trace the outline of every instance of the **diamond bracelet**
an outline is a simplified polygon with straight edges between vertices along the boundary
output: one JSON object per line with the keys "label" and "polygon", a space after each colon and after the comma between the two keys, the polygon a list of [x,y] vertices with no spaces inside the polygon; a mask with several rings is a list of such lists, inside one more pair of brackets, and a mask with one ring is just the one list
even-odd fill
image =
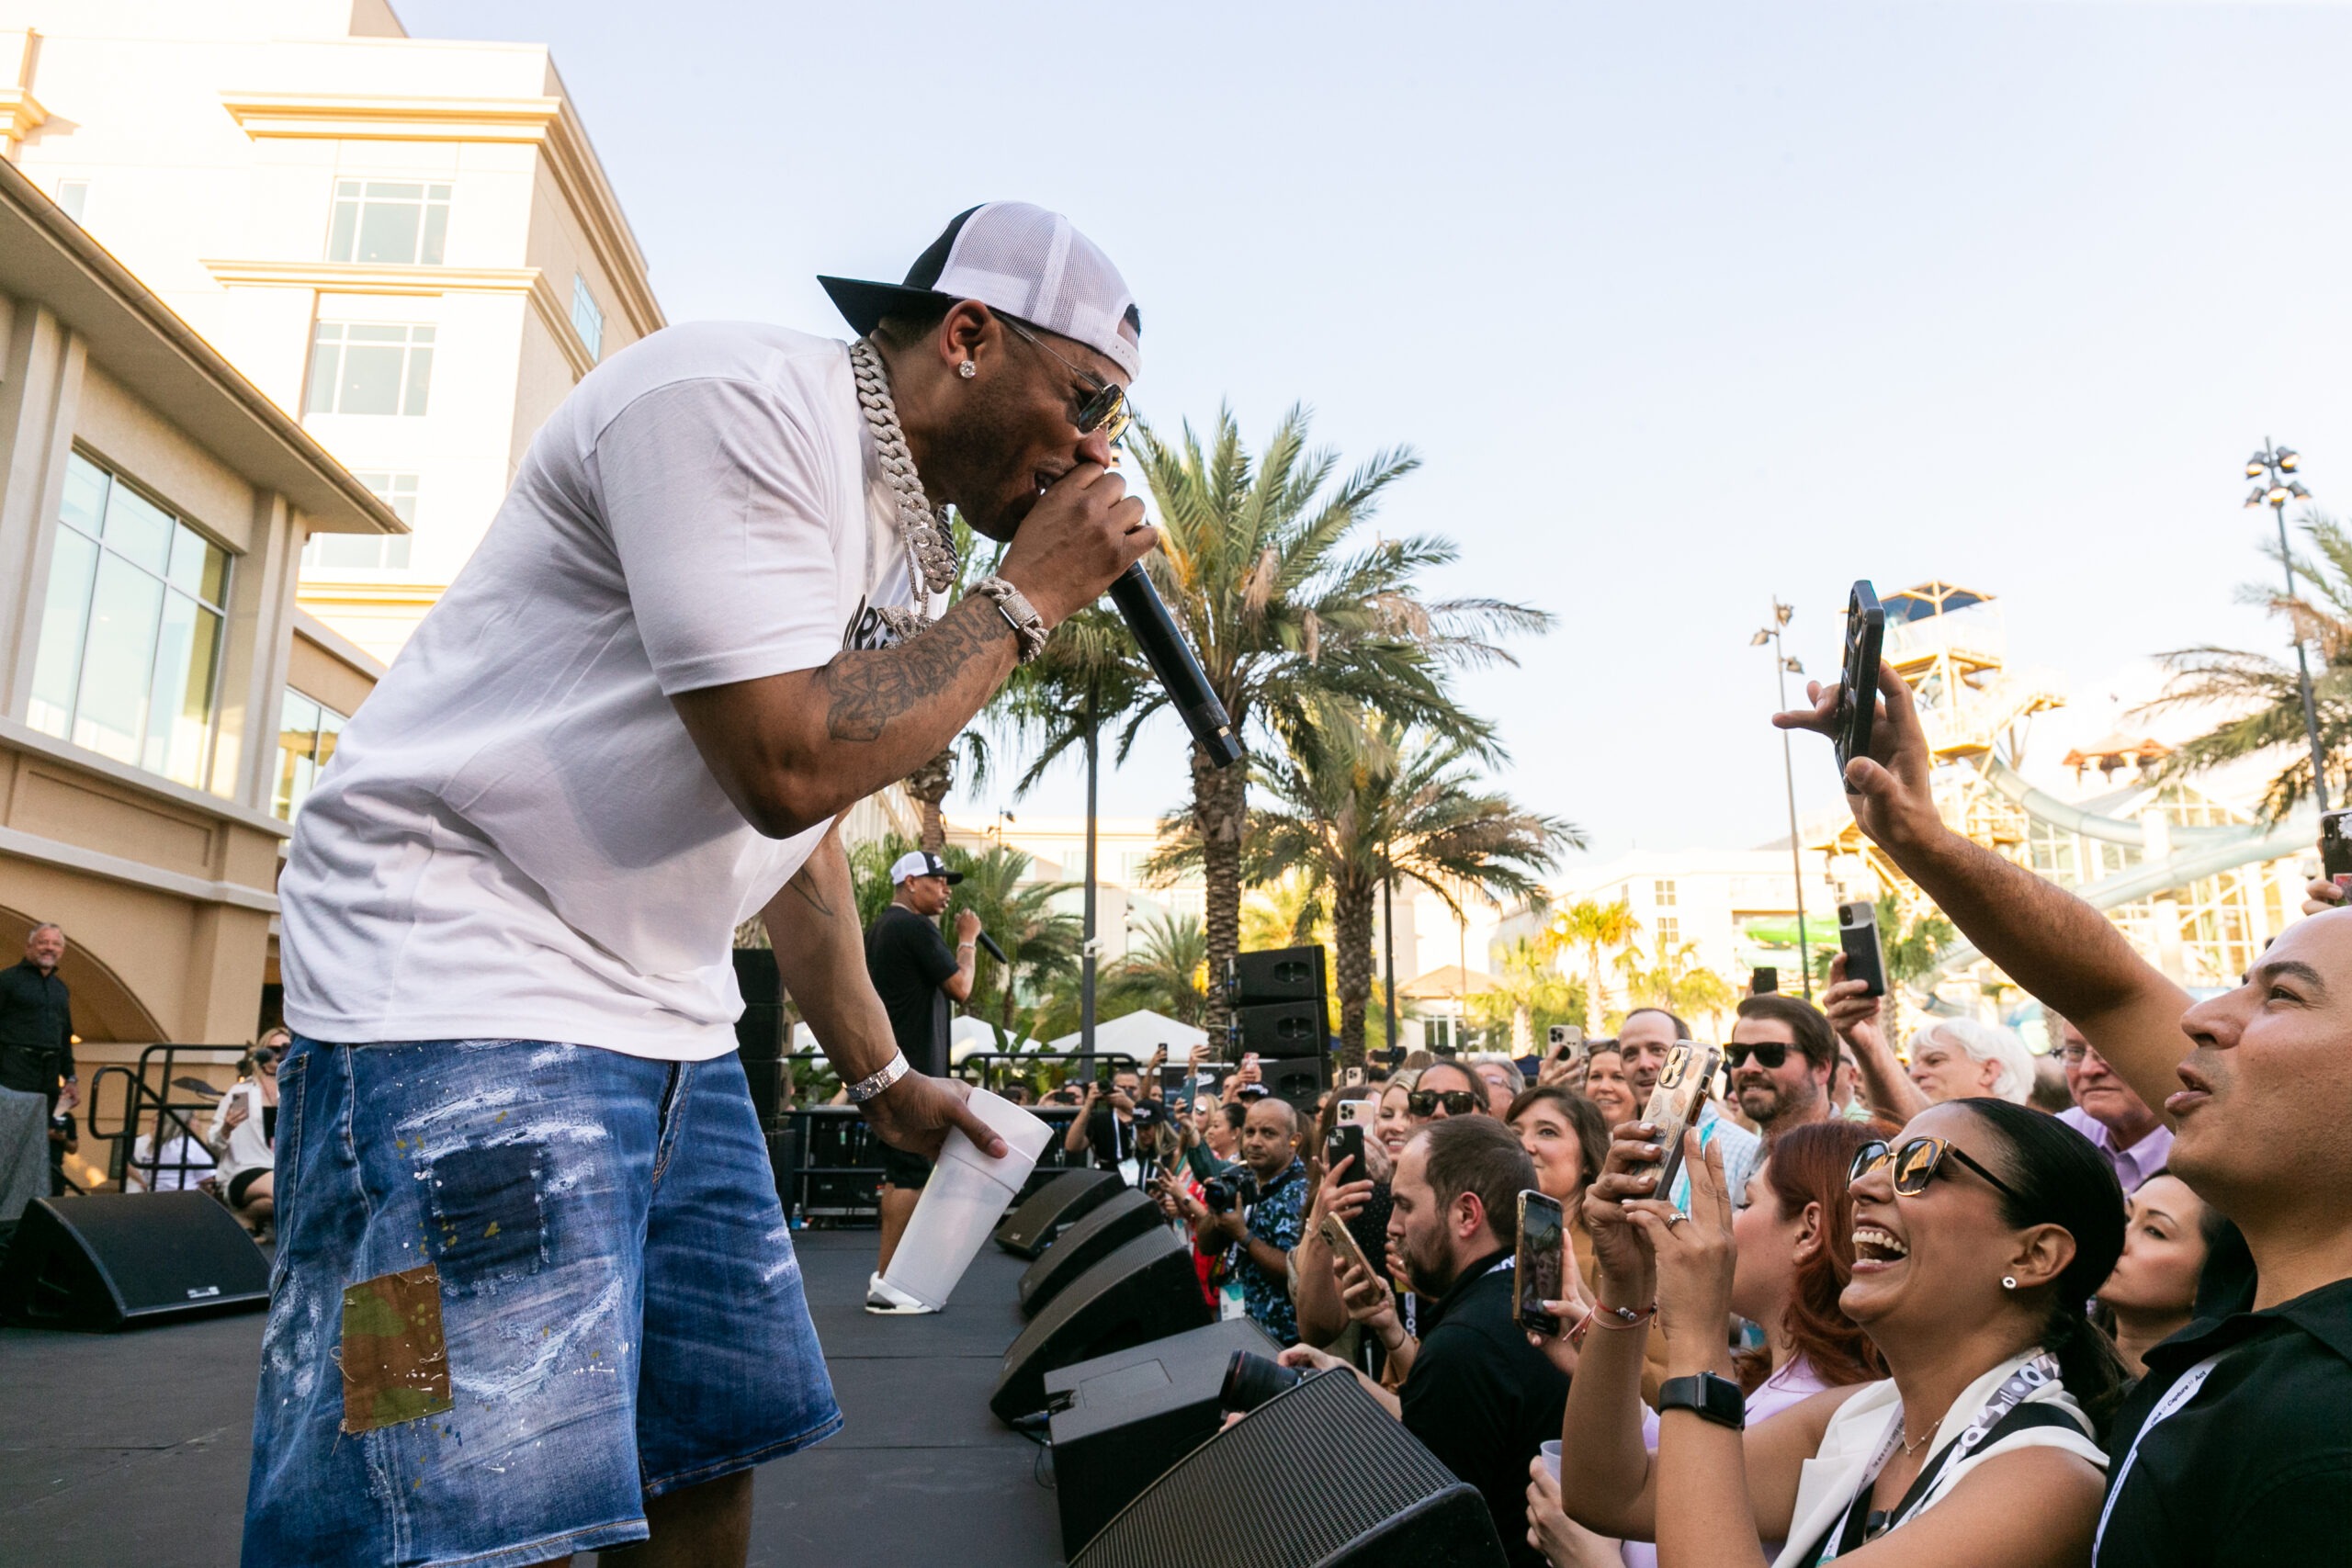
{"label": "diamond bracelet", "polygon": [[998,576],[988,576],[973,583],[970,592],[988,597],[1017,637],[1019,663],[1030,663],[1045,650],[1049,632],[1033,605],[1015,586]]}

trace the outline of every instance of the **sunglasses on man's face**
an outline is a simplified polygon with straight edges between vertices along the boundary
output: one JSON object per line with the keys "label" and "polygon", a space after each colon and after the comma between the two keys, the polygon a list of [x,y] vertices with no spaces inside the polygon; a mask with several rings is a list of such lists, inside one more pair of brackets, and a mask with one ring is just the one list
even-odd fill
{"label": "sunglasses on man's face", "polygon": [[1080,401],[1074,416],[1076,427],[1081,436],[1102,429],[1107,441],[1114,446],[1123,438],[1132,422],[1133,414],[1126,405],[1124,387],[1106,381],[1074,364],[1010,316],[999,316],[1008,329],[1065,367],[1086,388],[1087,395]]}
{"label": "sunglasses on man's face", "polygon": [[1434,1115],[1441,1104],[1449,1116],[1469,1115],[1479,1104],[1477,1097],[1468,1090],[1442,1091],[1408,1091],[1408,1107],[1412,1115],[1425,1119]]}
{"label": "sunglasses on man's face", "polygon": [[1876,1139],[1859,1147],[1849,1168],[1849,1187],[1883,1167],[1892,1165],[1892,1189],[1898,1196],[1916,1197],[1923,1193],[1949,1156],[2013,1199],[2019,1197],[2016,1190],[1979,1162],[1946,1140],[1920,1135],[1894,1146]]}
{"label": "sunglasses on man's face", "polygon": [[1743,1066],[1752,1057],[1759,1066],[1766,1070],[1775,1070],[1783,1066],[1791,1047],[1783,1043],[1742,1044],[1735,1043],[1725,1047],[1726,1062],[1733,1070]]}

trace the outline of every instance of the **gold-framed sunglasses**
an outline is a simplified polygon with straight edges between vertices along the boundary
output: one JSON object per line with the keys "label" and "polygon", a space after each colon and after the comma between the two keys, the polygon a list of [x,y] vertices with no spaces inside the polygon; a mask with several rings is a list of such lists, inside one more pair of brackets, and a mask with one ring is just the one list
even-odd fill
{"label": "gold-framed sunglasses", "polygon": [[1945,1139],[1919,1135],[1894,1146],[1882,1140],[1872,1140],[1858,1148],[1849,1168],[1849,1187],[1883,1167],[1892,1164],[1892,1188],[1898,1196],[1916,1197],[1923,1193],[1949,1156],[2013,1199],[2020,1198],[2015,1190],[1978,1161]]}
{"label": "gold-framed sunglasses", "polygon": [[1110,444],[1118,445],[1133,423],[1133,412],[1126,403],[1125,389],[1077,366],[1014,318],[1000,313],[997,317],[1017,336],[1044,352],[1070,371],[1087,389],[1088,394],[1079,404],[1075,417],[1076,428],[1082,436],[1102,429]]}

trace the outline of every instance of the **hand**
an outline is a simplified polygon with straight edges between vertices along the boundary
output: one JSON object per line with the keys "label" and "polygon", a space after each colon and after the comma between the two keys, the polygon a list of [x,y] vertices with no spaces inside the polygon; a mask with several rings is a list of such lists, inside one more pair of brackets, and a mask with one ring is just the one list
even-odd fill
{"label": "hand", "polygon": [[1621,1557],[1617,1542],[1590,1531],[1564,1514],[1558,1483],[1540,1453],[1531,1461],[1528,1497],[1529,1543],[1543,1553],[1550,1568],[1618,1568]]}
{"label": "hand", "polygon": [[1539,1066],[1537,1081],[1538,1087],[1555,1085],[1574,1086],[1571,1082],[1572,1077],[1580,1077],[1581,1060],[1562,1055],[1548,1057]]}
{"label": "hand", "polygon": [[961,946],[975,942],[982,928],[982,924],[977,913],[966,908],[956,914],[955,924],[957,944]]}
{"label": "hand", "polygon": [[60,1102],[63,1107],[70,1109],[77,1107],[79,1103],[79,1096],[78,1084],[72,1080],[66,1080],[61,1085]]}
{"label": "hand", "polygon": [[1153,1072],[1164,1065],[1168,1056],[1168,1048],[1164,1043],[1157,1046],[1147,1065],[1147,1072]]}
{"label": "hand", "polygon": [[1363,1212],[1375,1186],[1371,1180],[1342,1181],[1340,1178],[1353,1167],[1354,1156],[1342,1156],[1317,1190],[1307,1217],[1306,1227],[1310,1232],[1316,1231],[1323,1218],[1331,1217],[1345,1221]]}
{"label": "hand", "polygon": [[935,1159],[950,1127],[960,1127],[985,1156],[1001,1158],[1007,1151],[1005,1142],[968,1108],[969,1086],[959,1080],[909,1072],[859,1109],[887,1145]]}
{"label": "hand", "polygon": [[248,1119],[249,1111],[245,1097],[240,1095],[232,1102],[223,1117],[221,1130],[223,1134],[233,1131]]}
{"label": "hand", "polygon": [[1237,1076],[1243,1084],[1258,1084],[1262,1082],[1262,1068],[1256,1055],[1249,1054],[1245,1058]]}
{"label": "hand", "polygon": [[1350,1319],[1370,1327],[1385,1344],[1401,1336],[1401,1325],[1396,1319],[1395,1293],[1387,1281],[1374,1275],[1370,1269],[1344,1255],[1333,1253],[1334,1280]]}
{"label": "hand", "polygon": [[1879,1021],[1883,1008],[1882,998],[1866,996],[1867,981],[1847,978],[1847,956],[1841,952],[1832,957],[1828,986],[1823,994],[1823,1009],[1838,1035],[1852,1043],[1860,1035],[1865,1045],[1883,1046],[1885,1041]]}
{"label": "hand", "polygon": [[1732,1204],[1723,1172],[1720,1145],[1700,1146],[1701,1134],[1694,1128],[1685,1134],[1684,1167],[1691,1180],[1690,1215],[1683,1219],[1668,1201],[1639,1199],[1623,1205],[1631,1221],[1649,1242],[1657,1272],[1657,1328],[1665,1339],[1669,1374],[1724,1370],[1736,1248],[1732,1229]]}
{"label": "hand", "polygon": [[1637,1309],[1647,1305],[1655,1294],[1654,1263],[1645,1235],[1633,1225],[1625,1205],[1632,1200],[1647,1200],[1656,1187],[1662,1152],[1653,1139],[1657,1130],[1652,1122],[1634,1122],[1616,1127],[1601,1176],[1588,1187],[1584,1203],[1584,1224],[1593,1242],[1597,1269],[1612,1304]]}
{"label": "hand", "polygon": [[1349,1363],[1328,1352],[1304,1344],[1298,1344],[1283,1350],[1277,1359],[1280,1365],[1307,1372],[1332,1370],[1349,1370]]}
{"label": "hand", "polygon": [[1121,573],[1158,546],[1158,532],[1145,523],[1142,500],[1126,494],[1125,480],[1098,464],[1080,463],[1054,482],[1020,522],[997,574],[1021,590],[1050,630],[1076,611],[1093,604]]}
{"label": "hand", "polygon": [[1197,1080],[1199,1074],[1199,1070],[1207,1050],[1205,1043],[1190,1046],[1187,1058],[1187,1073],[1188,1077]]}
{"label": "hand", "polygon": [[[1930,789],[1931,762],[1911,691],[1890,666],[1882,661],[1874,703],[1883,699],[1873,723],[1869,756],[1850,759],[1846,766],[1847,801],[1858,823],[1873,840],[1895,850],[1926,842],[1945,829]],[[1832,732],[1840,685],[1809,682],[1806,694],[1815,706],[1774,715],[1772,723],[1784,729],[1807,729],[1826,735]]]}
{"label": "hand", "polygon": [[2301,914],[2313,915],[2344,906],[2347,901],[2346,889],[2337,886],[2332,879],[2324,875],[2310,882],[2306,888],[2306,897],[2301,906]]}

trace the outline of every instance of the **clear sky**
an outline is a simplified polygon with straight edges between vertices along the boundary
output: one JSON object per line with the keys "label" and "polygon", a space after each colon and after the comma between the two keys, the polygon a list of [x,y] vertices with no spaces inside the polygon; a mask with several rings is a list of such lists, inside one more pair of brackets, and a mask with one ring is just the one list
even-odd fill
{"label": "clear sky", "polygon": [[[2279,640],[2230,588],[2266,570],[2238,466],[2267,432],[2302,448],[2314,494],[2352,513],[2351,212],[2345,201],[2352,16],[2332,6],[1882,4],[949,6],[395,0],[413,35],[548,41],[642,243],[670,320],[741,316],[838,331],[814,273],[895,277],[956,210],[1011,197],[1063,209],[1120,263],[1146,321],[1138,406],[1164,426],[1232,404],[1254,444],[1296,400],[1348,459],[1400,441],[1425,457],[1377,525],[1449,534],[1463,548],[1444,589],[1529,599],[1562,618],[1511,670],[1466,679],[1469,702],[1500,720],[1519,797],[1585,826],[1596,850],[1756,844],[1785,830],[1769,656],[1747,646],[1775,593],[1797,604],[1791,646],[1812,671],[1832,671],[1847,583],[1866,575],[1884,592],[1939,575],[2003,597],[2014,662],[2048,668],[2081,700],[2043,734],[2097,733],[2147,677],[2145,655],[2188,643]],[[1104,784],[1106,813],[1158,813],[1187,789],[1174,730]],[[1810,813],[1838,799],[1826,744],[1799,743],[1799,805]],[[1056,779],[1018,809],[1075,810],[1076,779]]]}

